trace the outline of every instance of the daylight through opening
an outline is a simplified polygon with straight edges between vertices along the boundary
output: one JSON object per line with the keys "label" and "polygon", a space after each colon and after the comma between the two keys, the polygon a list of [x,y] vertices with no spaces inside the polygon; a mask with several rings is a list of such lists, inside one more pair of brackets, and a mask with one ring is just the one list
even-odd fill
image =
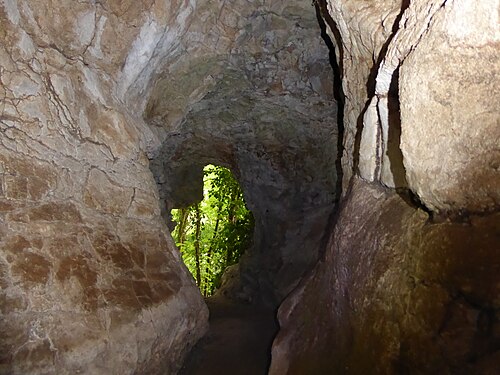
{"label": "daylight through opening", "polygon": [[240,257],[251,244],[254,225],[253,215],[246,205],[241,188],[229,169],[220,166],[208,165],[203,169],[203,200],[184,208],[174,209],[170,212],[176,225],[171,233],[181,253],[184,262],[194,278],[202,294],[206,297],[211,296],[220,285],[222,276],[227,268],[237,263]]}

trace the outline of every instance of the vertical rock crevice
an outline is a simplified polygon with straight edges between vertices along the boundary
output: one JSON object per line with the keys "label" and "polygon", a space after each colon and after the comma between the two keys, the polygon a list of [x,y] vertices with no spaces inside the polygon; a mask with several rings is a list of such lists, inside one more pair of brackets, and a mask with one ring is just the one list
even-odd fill
{"label": "vertical rock crevice", "polygon": [[327,8],[327,4],[325,0],[319,0],[314,2],[317,17],[321,32],[321,36],[329,50],[329,59],[333,74],[333,93],[337,106],[337,156],[335,160],[335,164],[337,177],[336,192],[338,202],[342,194],[342,188],[343,174],[341,161],[343,152],[344,126],[344,115],[345,95],[343,89],[342,79],[343,65],[343,47],[340,32],[334,21],[329,14]]}

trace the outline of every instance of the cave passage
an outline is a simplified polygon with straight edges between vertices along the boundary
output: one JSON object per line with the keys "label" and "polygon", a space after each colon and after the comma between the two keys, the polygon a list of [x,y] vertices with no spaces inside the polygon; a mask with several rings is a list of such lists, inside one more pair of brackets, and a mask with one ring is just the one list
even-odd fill
{"label": "cave passage", "polygon": [[[149,166],[156,181],[164,219],[171,217],[176,226],[169,228],[185,262],[199,288],[210,313],[208,331],[185,360],[181,374],[189,375],[202,374],[267,374],[271,358],[271,344],[278,331],[277,310],[282,301],[296,288],[303,276],[313,268],[325,248],[328,228],[339,195],[338,158],[340,148],[338,103],[333,92],[333,77],[329,49],[321,35],[315,8],[309,3],[246,4],[237,15],[239,38],[226,54],[219,47],[196,55],[185,55],[158,71],[145,108],[144,119],[161,143],[151,155]],[[207,164],[223,165],[233,171],[241,187],[237,192],[228,190],[224,205],[207,184]],[[236,215],[243,206],[243,194],[252,216]],[[203,45],[210,46],[213,41],[208,39]]]}
{"label": "cave passage", "polygon": [[[500,0],[384,0],[239,0],[139,1],[3,0],[0,9],[0,375],[80,374],[101,375],[178,374],[186,358],[183,375],[452,374],[459,375],[500,374],[500,83],[498,11]],[[210,187],[204,195],[204,169],[209,163],[224,166],[233,172],[238,184],[226,169],[211,166],[205,172]]]}
{"label": "cave passage", "polygon": [[172,218],[176,226],[171,233],[181,253],[184,262],[191,273],[204,297],[210,312],[209,331],[190,353],[183,366],[180,374],[193,375],[198,374],[203,375],[233,373],[238,374],[266,374],[270,364],[272,342],[278,330],[274,309],[261,304],[246,304],[229,298],[223,293],[216,293],[221,284],[234,282],[234,273],[238,271],[237,262],[251,244],[254,228],[254,219],[251,211],[247,208],[240,185],[229,169],[220,166],[208,165],[203,168],[203,199],[184,208],[172,209]]}
{"label": "cave passage", "polygon": [[224,374],[247,375],[267,375],[271,360],[271,348],[273,340],[279,329],[275,314],[275,310],[262,304],[246,304],[230,300],[221,295],[216,295],[206,299],[210,314],[209,322],[210,327],[208,332],[198,343],[187,357],[180,372],[180,375],[219,375]]}
{"label": "cave passage", "polygon": [[221,284],[222,275],[228,268],[238,263],[240,257],[250,245],[254,226],[253,215],[246,205],[241,188],[229,169],[220,166],[208,165],[203,168],[203,199],[184,208],[172,209],[171,213],[173,220],[176,225],[171,233],[181,253],[184,262],[194,278],[204,297],[210,297]]}

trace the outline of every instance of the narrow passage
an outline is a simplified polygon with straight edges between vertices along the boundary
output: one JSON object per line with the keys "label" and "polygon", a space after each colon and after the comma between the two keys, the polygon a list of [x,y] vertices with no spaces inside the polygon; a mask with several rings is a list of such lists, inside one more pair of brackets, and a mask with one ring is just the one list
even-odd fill
{"label": "narrow passage", "polygon": [[273,309],[258,306],[236,303],[222,297],[209,297],[206,301],[210,311],[210,327],[208,333],[192,350],[179,374],[184,375],[266,375],[267,373],[271,357],[271,348],[272,342],[278,330],[278,326]]}

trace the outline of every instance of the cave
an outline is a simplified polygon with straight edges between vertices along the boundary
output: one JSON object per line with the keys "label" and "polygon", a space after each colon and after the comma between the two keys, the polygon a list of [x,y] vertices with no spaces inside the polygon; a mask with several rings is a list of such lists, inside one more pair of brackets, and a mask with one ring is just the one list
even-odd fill
{"label": "cave", "polygon": [[[210,369],[213,373],[324,374],[497,374],[500,364],[500,166],[498,0],[472,2],[465,0],[316,0],[312,1],[216,0],[163,1],[155,0],[50,1],[4,0],[0,4],[0,334],[0,374],[196,374],[188,362],[201,353],[226,305],[247,319],[246,332],[260,319],[267,334],[259,351],[259,370],[236,358],[221,360],[227,367]],[[217,299],[205,300],[185,265],[171,235],[171,209],[201,201],[203,169],[208,163],[230,168],[239,183],[255,221],[252,244],[225,276]]]}

